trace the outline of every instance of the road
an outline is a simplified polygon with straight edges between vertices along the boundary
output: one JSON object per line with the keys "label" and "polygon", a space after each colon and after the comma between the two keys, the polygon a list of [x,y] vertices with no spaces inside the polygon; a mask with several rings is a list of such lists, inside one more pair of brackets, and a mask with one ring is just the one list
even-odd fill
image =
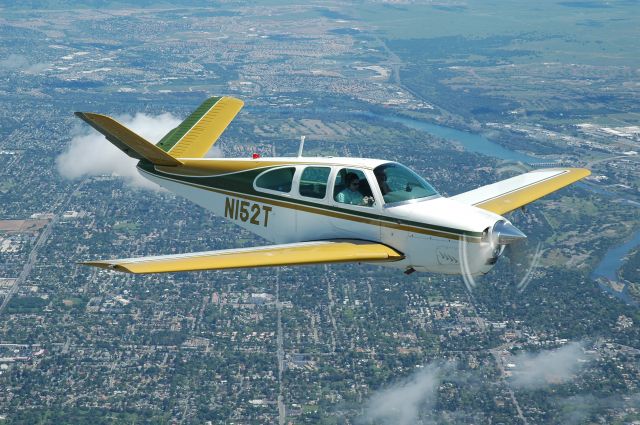
{"label": "road", "polygon": [[[500,372],[501,378],[504,382],[505,373],[500,352],[509,346],[509,344],[504,344],[490,350],[489,351],[493,356],[497,366]],[[518,416],[524,425],[528,425],[528,423],[514,392],[508,382],[505,382],[505,386],[510,396],[512,402],[516,409]],[[471,292],[467,291],[468,301],[473,309],[477,323],[482,332],[486,334],[487,329],[484,323],[480,318],[480,316],[476,307],[476,301]]]}
{"label": "road", "polygon": [[[512,388],[508,383],[504,383],[507,389],[511,399],[516,409],[518,416],[522,421],[524,425],[528,425],[528,423],[519,404]],[[505,375],[504,367],[500,353],[500,352],[508,346],[508,344],[504,344],[506,345],[489,350],[493,356],[502,377],[506,376]]]}
{"label": "road", "polygon": [[589,169],[593,167],[593,165],[618,159],[627,159],[632,160],[640,158],[636,156],[622,155],[617,155],[615,156],[607,157],[588,161],[584,167],[589,168]]}
{"label": "road", "polygon": [[390,50],[386,44],[381,38],[377,37],[377,42],[380,43],[383,48],[387,54],[389,58],[386,63],[388,65],[391,67],[391,76],[390,80],[399,86],[402,86],[400,75],[400,69],[402,65],[402,60],[391,50]]}
{"label": "road", "polygon": [[50,235],[55,224],[58,220],[59,215],[55,215],[52,219],[45,227],[45,228],[40,234],[33,248],[30,253],[26,262],[21,272],[9,290],[2,303],[0,306],[0,315],[2,313],[21,284],[26,280],[36,263],[38,250],[42,247]]}
{"label": "road", "polygon": [[9,290],[2,303],[0,306],[0,315],[1,315],[10,301],[17,291],[19,287],[28,277],[36,263],[39,249],[44,245],[51,234],[54,227],[58,221],[60,216],[65,210],[73,196],[81,189],[85,182],[83,179],[78,185],[58,207],[54,216],[45,227],[38,237],[34,246],[31,251],[25,264],[21,272]]}
{"label": "road", "polygon": [[279,276],[280,268],[276,268],[276,272],[275,276],[276,280],[276,298],[277,320],[277,351],[278,373],[278,380],[279,388],[277,402],[278,405],[279,425],[284,425],[286,417],[286,407],[284,401],[283,379],[284,365],[283,333],[282,320],[282,307],[279,298]]}
{"label": "road", "polygon": [[335,354],[336,348],[337,325],[335,318],[333,314],[334,301],[332,293],[331,284],[330,280],[325,277],[329,275],[327,265],[324,266],[325,271],[324,275],[327,282],[327,293],[329,302],[328,307],[328,313],[330,321],[332,326],[331,335],[331,348],[332,346],[331,352]]}

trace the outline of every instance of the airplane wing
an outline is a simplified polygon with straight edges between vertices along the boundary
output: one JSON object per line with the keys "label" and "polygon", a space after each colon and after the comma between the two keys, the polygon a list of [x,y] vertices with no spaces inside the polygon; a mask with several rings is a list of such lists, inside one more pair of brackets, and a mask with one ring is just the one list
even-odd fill
{"label": "airplane wing", "polygon": [[136,274],[175,272],[203,270],[216,270],[234,268],[241,268],[347,262],[389,262],[402,260],[404,256],[399,252],[385,245],[379,243],[359,240],[346,240],[339,239],[319,241],[276,245],[270,246],[202,252],[183,254],[84,262],[82,264]]}
{"label": "airplane wing", "polygon": [[502,215],[514,210],[573,183],[591,174],[590,170],[577,168],[543,169],[533,171],[454,196],[450,198],[465,204],[471,205]]}
{"label": "airplane wing", "polygon": [[177,127],[164,136],[157,145],[161,149],[176,158],[202,158],[210,149],[244,105],[241,100],[226,96],[221,97],[212,97],[206,100]]}

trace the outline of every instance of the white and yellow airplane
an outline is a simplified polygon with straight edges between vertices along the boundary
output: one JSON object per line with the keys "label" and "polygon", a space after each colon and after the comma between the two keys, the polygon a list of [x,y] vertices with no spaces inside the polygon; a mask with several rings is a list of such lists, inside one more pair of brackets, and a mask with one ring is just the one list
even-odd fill
{"label": "white and yellow airplane", "polygon": [[589,175],[590,170],[575,168],[560,168],[536,170],[448,198],[441,196],[425,179],[399,163],[376,159],[329,157],[290,157],[274,158],[203,158],[242,107],[244,102],[230,97],[211,97],[195,110],[188,118],[154,145],[108,116],[79,112],[75,113],[129,156],[140,160],[137,166],[141,174],[153,182],[202,206],[273,243],[269,246],[148,257],[92,261],[83,264],[132,273],[154,273],[253,267],[356,262],[379,264],[400,269],[406,272],[421,271],[451,274],[485,274],[493,267],[505,246],[527,237],[501,215],[514,210]]}

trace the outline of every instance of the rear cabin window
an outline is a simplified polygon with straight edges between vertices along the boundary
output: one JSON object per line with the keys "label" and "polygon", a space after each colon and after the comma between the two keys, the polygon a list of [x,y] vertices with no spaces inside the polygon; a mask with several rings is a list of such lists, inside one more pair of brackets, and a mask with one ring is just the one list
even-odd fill
{"label": "rear cabin window", "polygon": [[331,169],[328,167],[306,167],[301,175],[299,191],[301,196],[319,199],[323,199],[326,195],[327,183]]}
{"label": "rear cabin window", "polygon": [[266,172],[257,178],[255,184],[257,188],[264,189],[286,193],[290,192],[292,187],[293,177],[295,173],[295,167],[288,167],[286,168],[280,168]]}

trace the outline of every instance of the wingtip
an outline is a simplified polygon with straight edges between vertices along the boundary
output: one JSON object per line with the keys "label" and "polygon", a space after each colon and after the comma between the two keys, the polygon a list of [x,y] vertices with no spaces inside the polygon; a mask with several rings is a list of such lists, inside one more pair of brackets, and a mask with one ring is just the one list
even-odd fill
{"label": "wingtip", "polygon": [[106,269],[112,268],[113,264],[107,262],[101,261],[85,261],[81,262],[78,262],[77,264],[86,266],[95,267]]}
{"label": "wingtip", "polygon": [[231,96],[223,96],[222,95],[221,100],[223,99],[227,102],[231,102],[235,103],[241,107],[244,106],[244,101],[238,98]]}
{"label": "wingtip", "polygon": [[92,120],[93,116],[97,115],[88,112],[84,112],[78,111],[73,113],[75,114],[74,115],[79,118],[88,123],[91,125],[93,125]]}
{"label": "wingtip", "polygon": [[103,117],[101,118],[106,118],[113,119],[107,115],[89,112],[76,111],[75,113],[74,111],[74,115],[88,121],[93,119]]}
{"label": "wingtip", "polygon": [[567,168],[559,167],[552,168],[542,168],[531,171],[534,172],[541,172],[539,173],[557,170],[558,171],[563,171],[569,175],[579,176],[577,178],[580,179],[591,175],[591,170],[585,168],[575,167],[565,167]]}
{"label": "wingtip", "polygon": [[103,269],[129,273],[133,273],[131,270],[117,263],[112,262],[108,261],[87,261],[83,262],[79,262],[78,264],[86,266],[95,267]]}
{"label": "wingtip", "polygon": [[570,173],[576,176],[578,181],[579,180],[586,177],[587,177],[591,174],[591,170],[584,168],[569,168]]}

